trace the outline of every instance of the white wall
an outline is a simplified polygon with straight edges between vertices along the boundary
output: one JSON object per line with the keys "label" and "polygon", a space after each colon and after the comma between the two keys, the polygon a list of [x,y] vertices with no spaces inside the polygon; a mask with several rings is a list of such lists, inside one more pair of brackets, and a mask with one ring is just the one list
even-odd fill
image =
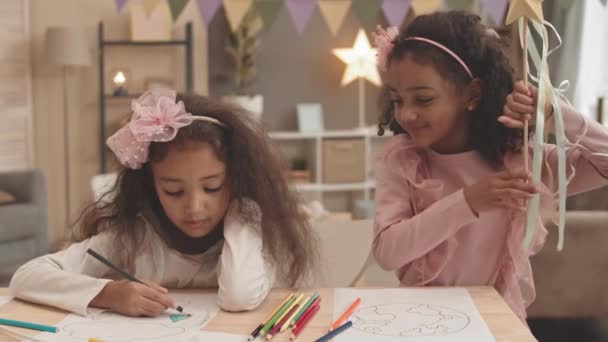
{"label": "white wall", "polygon": [[[572,103],[576,109],[590,116],[595,118],[595,107],[598,97],[608,95],[608,6],[603,6],[599,0],[584,0],[583,15],[579,33],[581,41],[580,52],[580,56],[578,60],[567,60],[563,63],[572,63],[577,65],[577,80],[574,85]],[[573,37],[566,37],[569,39],[576,39]]]}

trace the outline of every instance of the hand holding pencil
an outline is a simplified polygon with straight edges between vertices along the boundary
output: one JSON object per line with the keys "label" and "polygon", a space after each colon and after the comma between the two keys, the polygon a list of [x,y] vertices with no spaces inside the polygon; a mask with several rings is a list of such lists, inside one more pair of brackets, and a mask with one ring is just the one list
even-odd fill
{"label": "hand holding pencil", "polygon": [[168,308],[175,308],[175,303],[167,294],[169,291],[155,284],[148,284],[146,285],[125,280],[119,281],[110,281],[104,288],[91,302],[92,306],[111,309],[112,311],[129,316],[143,316],[154,317],[160,315]]}
{"label": "hand holding pencil", "polygon": [[118,313],[129,316],[145,316],[154,317],[159,315],[169,308],[175,309],[181,312],[182,310],[168,295],[168,290],[155,283],[145,283],[115,266],[108,260],[94,251],[90,249],[86,252],[129,280],[113,281],[109,282],[101,291],[90,303],[91,306],[102,308],[107,308]]}

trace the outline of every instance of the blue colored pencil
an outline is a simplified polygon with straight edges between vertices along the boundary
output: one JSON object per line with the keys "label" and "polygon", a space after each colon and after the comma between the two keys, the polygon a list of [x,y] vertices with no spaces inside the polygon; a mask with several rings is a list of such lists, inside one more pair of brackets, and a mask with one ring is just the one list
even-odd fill
{"label": "blue colored pencil", "polygon": [[326,342],[330,340],[337,335],[348,329],[352,327],[353,324],[352,321],[348,321],[339,327],[333,330],[315,341],[316,342]]}
{"label": "blue colored pencil", "polygon": [[0,318],[0,324],[4,325],[30,329],[35,330],[55,333],[59,330],[56,327],[39,324],[22,321],[12,320]]}

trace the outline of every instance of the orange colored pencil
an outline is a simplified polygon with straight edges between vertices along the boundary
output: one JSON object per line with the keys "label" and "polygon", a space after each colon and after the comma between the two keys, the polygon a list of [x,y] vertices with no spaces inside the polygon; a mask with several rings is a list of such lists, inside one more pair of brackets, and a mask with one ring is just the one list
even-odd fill
{"label": "orange colored pencil", "polygon": [[362,299],[358,298],[349,306],[349,307],[333,324],[330,328],[329,331],[331,331],[342,325],[341,324],[357,309],[357,308],[360,304]]}

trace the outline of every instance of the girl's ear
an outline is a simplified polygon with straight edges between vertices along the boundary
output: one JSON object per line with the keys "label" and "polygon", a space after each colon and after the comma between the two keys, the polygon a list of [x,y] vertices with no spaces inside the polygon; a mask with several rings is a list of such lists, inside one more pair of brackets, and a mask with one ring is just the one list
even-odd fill
{"label": "girl's ear", "polygon": [[482,84],[480,79],[476,78],[470,82],[468,86],[468,90],[467,109],[471,111],[475,110],[478,106],[481,100],[482,92],[481,86]]}

